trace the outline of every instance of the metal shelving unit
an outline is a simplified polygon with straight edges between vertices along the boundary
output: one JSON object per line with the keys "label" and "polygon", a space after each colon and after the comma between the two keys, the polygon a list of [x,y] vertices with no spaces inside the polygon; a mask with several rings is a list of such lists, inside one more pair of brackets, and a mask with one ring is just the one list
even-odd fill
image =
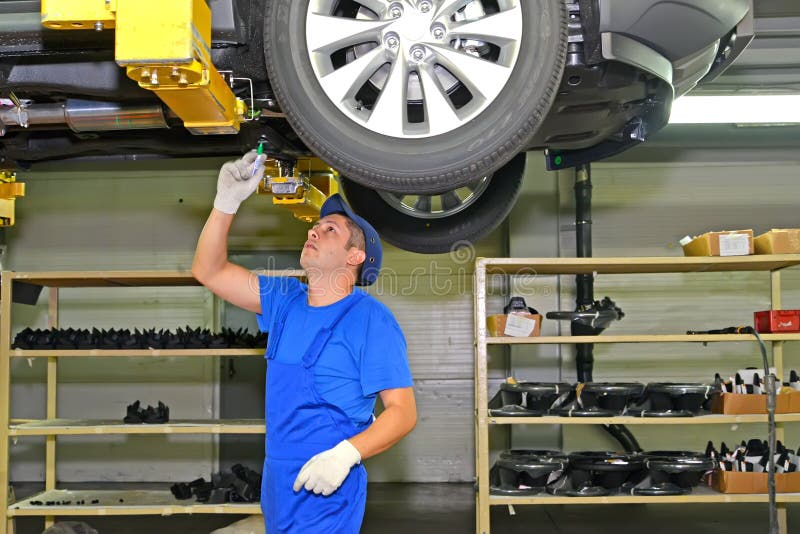
{"label": "metal shelving unit", "polygon": [[[13,518],[19,516],[43,516],[48,527],[57,516],[207,514],[260,514],[259,504],[240,504],[206,505],[176,500],[170,491],[112,491],[108,490],[82,491],[56,489],[56,453],[57,435],[157,434],[265,434],[264,420],[174,420],[164,425],[123,425],[119,421],[97,420],[70,420],[58,418],[56,397],[59,358],[90,357],[167,357],[263,356],[264,349],[201,349],[139,350],[11,350],[11,326],[13,289],[15,280],[49,288],[48,322],[51,328],[58,328],[58,301],[60,288],[200,286],[188,271],[96,271],[18,272],[4,271],[0,280],[0,466],[0,488],[9,488],[9,439],[21,436],[46,436],[45,471],[45,491],[18,502],[9,503],[9,492],[0,490],[0,534],[14,533]],[[47,403],[45,420],[10,420],[11,358],[47,358]],[[304,272],[295,270],[259,272],[267,276],[304,277]]]}
{"label": "metal shelving unit", "polygon": [[[475,350],[475,413],[476,463],[478,490],[476,496],[476,533],[490,534],[490,506],[502,505],[681,503],[719,503],[734,502],[765,503],[769,501],[766,494],[743,495],[723,494],[707,488],[699,488],[690,495],[671,497],[615,496],[601,497],[556,497],[549,495],[526,497],[493,496],[489,494],[489,425],[538,424],[585,424],[660,425],[766,423],[767,415],[712,415],[693,418],[662,418],[654,419],[631,417],[594,418],[544,417],[490,417],[488,413],[487,345],[595,343],[646,343],[755,342],[755,337],[747,335],[643,335],[557,336],[524,338],[488,337],[485,323],[487,315],[486,302],[487,274],[520,275],[632,274],[756,271],[769,273],[771,288],[771,309],[781,309],[781,269],[800,265],[800,255],[763,255],[738,257],[699,257],[577,258],[480,258],[476,261],[474,290]],[[766,334],[761,337],[771,343],[777,375],[783,377],[783,346],[785,342],[800,341],[800,334]],[[777,494],[781,534],[787,534],[786,504],[800,502],[800,494]],[[778,424],[778,439],[784,440],[783,424],[800,421],[800,414],[780,414],[775,417]]]}

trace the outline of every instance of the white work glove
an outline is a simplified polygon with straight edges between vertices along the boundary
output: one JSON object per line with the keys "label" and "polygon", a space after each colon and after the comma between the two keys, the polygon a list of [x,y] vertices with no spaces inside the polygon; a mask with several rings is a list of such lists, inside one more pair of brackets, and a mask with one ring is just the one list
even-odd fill
{"label": "white work glove", "polygon": [[253,150],[244,155],[241,159],[225,163],[219,172],[216,197],[214,201],[214,208],[228,214],[235,214],[241,203],[257,190],[259,183],[264,175],[260,172],[253,173],[253,165],[258,154]]}
{"label": "white work glove", "polygon": [[331,494],[339,488],[349,473],[352,467],[361,461],[361,456],[358,450],[347,440],[343,440],[333,448],[322,452],[312,457],[301,469],[294,483],[293,488],[296,493],[303,487],[310,492],[327,496]]}

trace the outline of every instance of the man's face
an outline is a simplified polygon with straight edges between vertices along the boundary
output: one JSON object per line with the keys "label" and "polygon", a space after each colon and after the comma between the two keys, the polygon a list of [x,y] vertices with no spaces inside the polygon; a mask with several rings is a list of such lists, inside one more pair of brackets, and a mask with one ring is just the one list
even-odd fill
{"label": "man's face", "polygon": [[351,270],[360,263],[364,261],[365,253],[355,247],[345,248],[350,238],[350,231],[347,225],[346,217],[340,214],[332,214],[320,219],[308,232],[308,238],[302,250],[300,260],[301,266],[308,271],[315,271],[327,274],[337,274],[337,271]]}

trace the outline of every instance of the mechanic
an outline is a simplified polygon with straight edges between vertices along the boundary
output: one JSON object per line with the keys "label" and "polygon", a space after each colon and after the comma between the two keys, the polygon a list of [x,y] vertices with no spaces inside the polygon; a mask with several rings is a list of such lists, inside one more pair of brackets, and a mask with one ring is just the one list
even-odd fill
{"label": "mechanic", "polygon": [[[367,286],[376,280],[381,263],[382,247],[375,229],[352,211],[338,194],[329,198],[322,207],[320,220],[310,229],[299,259],[308,280],[307,285],[293,278],[259,276],[227,260],[227,237],[239,205],[256,190],[262,174],[254,171],[255,151],[221,167],[214,207],[199,238],[191,273],[207,288],[230,303],[256,313],[260,329],[269,332],[266,355],[268,362],[266,394],[266,448],[261,499],[267,533],[338,534],[358,533],[366,506],[366,471],[361,461],[391,448],[416,425],[416,408],[404,337],[390,310],[354,285]],[[385,409],[376,419],[372,414],[378,395]]]}

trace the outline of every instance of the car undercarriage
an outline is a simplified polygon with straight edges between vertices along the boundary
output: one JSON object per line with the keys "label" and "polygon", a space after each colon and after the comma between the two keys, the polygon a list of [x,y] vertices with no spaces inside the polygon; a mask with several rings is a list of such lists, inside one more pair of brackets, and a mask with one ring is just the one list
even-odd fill
{"label": "car undercarriage", "polygon": [[[513,205],[524,175],[524,151],[545,149],[549,169],[566,168],[612,156],[643,142],[666,125],[673,99],[720,74],[741,52],[753,36],[751,0],[700,1],[692,8],[660,0],[632,3],[619,0],[323,0],[221,0],[176,2],[196,9],[187,15],[194,55],[184,61],[143,59],[183,12],[172,6],[159,17],[138,13],[130,0],[96,1],[97,21],[81,14],[70,1],[0,1],[0,161],[7,167],[29,167],[41,161],[83,158],[236,156],[261,144],[270,156],[297,170],[297,159],[319,157],[341,174],[342,186],[352,204],[397,246],[420,252],[445,252],[457,243],[476,240],[500,223]],[[209,87],[197,88],[208,77]]]}

